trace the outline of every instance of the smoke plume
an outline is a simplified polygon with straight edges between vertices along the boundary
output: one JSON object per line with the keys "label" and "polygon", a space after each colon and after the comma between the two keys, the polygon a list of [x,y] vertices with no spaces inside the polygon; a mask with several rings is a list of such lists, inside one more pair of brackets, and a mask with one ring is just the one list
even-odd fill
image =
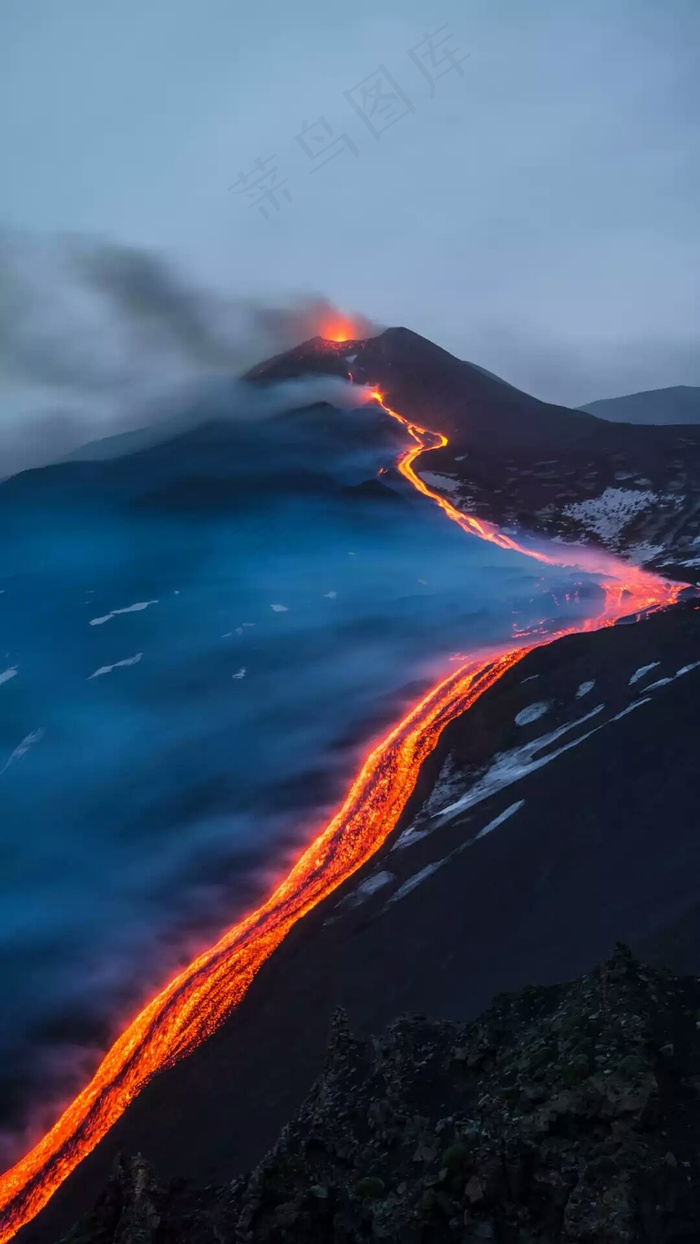
{"label": "smoke plume", "polygon": [[[40,243],[8,231],[0,236],[0,477],[58,459],[88,441],[160,422],[194,400],[198,390],[213,380],[234,377],[265,357],[285,350],[322,331],[324,325],[341,314],[324,296],[307,293],[274,304],[234,294],[227,296],[201,287],[162,255],[111,242],[69,237]],[[365,317],[352,315],[357,337],[379,331]]]}

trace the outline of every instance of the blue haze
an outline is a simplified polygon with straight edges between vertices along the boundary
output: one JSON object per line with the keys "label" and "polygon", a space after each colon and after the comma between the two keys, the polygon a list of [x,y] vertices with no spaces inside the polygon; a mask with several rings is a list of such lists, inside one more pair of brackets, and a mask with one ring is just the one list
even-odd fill
{"label": "blue haze", "polygon": [[26,1117],[41,1081],[43,1098],[79,1082],[94,1055],[75,1052],[103,1045],[152,988],[262,896],[341,799],[360,754],[449,664],[454,653],[508,640],[514,628],[557,612],[549,591],[562,587],[564,575],[466,536],[391,470],[404,433],[374,406],[352,411],[325,404],[246,421],[240,386],[231,386],[229,402],[202,398],[195,425],[170,439],[123,457],[73,461],[19,474],[0,486],[0,673],[8,675],[0,687],[0,939],[4,1016],[1,1041],[7,1127]]}

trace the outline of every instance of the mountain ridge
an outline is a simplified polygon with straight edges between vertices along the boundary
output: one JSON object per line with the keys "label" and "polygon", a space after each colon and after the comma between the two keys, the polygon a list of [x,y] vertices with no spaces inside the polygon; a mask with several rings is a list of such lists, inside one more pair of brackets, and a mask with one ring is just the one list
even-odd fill
{"label": "mountain ridge", "polygon": [[603,419],[620,422],[628,422],[640,425],[682,426],[700,423],[700,386],[680,385],[650,390],[645,390],[609,399],[600,399],[577,408]]}

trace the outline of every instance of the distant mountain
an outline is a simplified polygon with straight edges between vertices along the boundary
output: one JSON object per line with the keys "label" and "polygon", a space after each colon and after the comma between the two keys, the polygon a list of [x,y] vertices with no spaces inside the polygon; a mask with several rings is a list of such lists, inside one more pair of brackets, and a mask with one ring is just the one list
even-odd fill
{"label": "distant mountain", "polygon": [[678,425],[700,423],[700,386],[675,386],[666,388],[651,390],[609,399],[601,399],[578,408],[604,420],[636,424]]}

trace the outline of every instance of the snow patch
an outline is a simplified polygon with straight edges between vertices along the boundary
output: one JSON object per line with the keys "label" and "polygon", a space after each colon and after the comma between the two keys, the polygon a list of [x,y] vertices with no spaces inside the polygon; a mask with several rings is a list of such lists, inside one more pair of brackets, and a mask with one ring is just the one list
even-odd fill
{"label": "snow patch", "polygon": [[329,599],[333,599],[337,598],[337,591],[333,590],[324,594],[324,598]]}
{"label": "snow patch", "polygon": [[[675,674],[669,677],[664,677],[646,686],[646,693],[670,684],[678,678],[699,667],[700,665],[700,660],[686,665],[677,670]],[[647,694],[646,699],[638,700],[625,711],[626,712],[639,705],[648,702],[649,698]],[[655,662],[653,666],[644,667],[645,670],[650,669],[659,664],[659,662]]]}
{"label": "snow patch", "polygon": [[18,666],[13,666],[0,673],[0,685],[10,680],[15,677],[18,671]]}
{"label": "snow patch", "polygon": [[392,896],[388,902],[395,902],[401,899],[411,892],[426,879],[433,874],[445,863],[445,859],[429,864],[402,884]]}
{"label": "snow patch", "polygon": [[605,709],[601,703],[583,717],[566,724],[543,736],[509,752],[497,754],[485,771],[466,794],[452,804],[433,815],[442,822],[464,812],[483,800],[541,768],[565,752],[583,742],[593,731],[588,732],[544,756],[537,755],[567,733],[590,720]]}
{"label": "snow patch", "polygon": [[131,657],[123,659],[111,665],[102,666],[89,676],[88,680],[107,674],[117,668],[132,666],[140,662],[143,654],[139,653]]}
{"label": "snow patch", "polygon": [[666,685],[668,685],[674,680],[670,677],[664,677],[651,684],[648,684],[646,688],[647,692],[654,690]]}
{"label": "snow patch", "polygon": [[468,846],[490,833],[501,825],[524,806],[525,800],[521,799],[510,806],[503,812],[486,825],[476,836],[471,842],[464,846]]}
{"label": "snow patch", "polygon": [[591,690],[595,687],[595,680],[589,680],[580,684],[575,694],[575,699],[579,699],[589,694]]}
{"label": "snow patch", "polygon": [[639,681],[649,672],[660,664],[659,660],[638,668],[632,675],[629,680],[630,687]]}
{"label": "snow patch", "polygon": [[401,834],[391,849],[393,851],[405,849],[428,836],[436,827],[432,825],[426,826],[426,818],[432,818],[434,812],[447,803],[455,796],[464,779],[457,773],[455,763],[452,757],[448,756],[443,763],[436,781],[417,818]]}
{"label": "snow patch", "polygon": [[152,605],[159,603],[158,600],[150,600],[135,603],[127,607],[111,611],[109,614],[90,620],[90,625],[95,626],[104,624],[112,618],[119,615],[142,611]]}
{"label": "snow patch", "polygon": [[503,812],[493,819],[473,838],[457,847],[445,857],[428,865],[404,882],[390,899],[389,903],[397,901],[411,892],[426,879],[437,871],[444,864],[452,860],[479,840],[500,826],[524,806],[525,800],[520,800],[506,808]]}
{"label": "snow patch", "polygon": [[270,608],[275,612],[279,613],[288,611],[288,607],[282,604],[271,604]]}
{"label": "snow patch", "polygon": [[562,511],[565,515],[581,523],[583,527],[597,535],[605,542],[616,541],[635,516],[660,501],[659,495],[651,490],[641,490],[609,487],[598,497],[567,504]]}
{"label": "snow patch", "polygon": [[439,473],[431,472],[421,472],[419,477],[430,487],[435,488],[448,493],[460,493],[462,485],[459,479]]}
{"label": "snow patch", "polygon": [[14,761],[22,759],[30,749],[34,745],[40,741],[45,735],[45,728],[39,728],[25,736],[15,749],[14,749],[0,772],[0,777],[12,765]]}
{"label": "snow patch", "polygon": [[652,545],[647,542],[642,542],[634,546],[630,546],[626,551],[626,559],[636,565],[651,561],[662,553],[665,549],[665,545]]}
{"label": "snow patch", "polygon": [[242,667],[238,672],[232,675],[232,679],[236,680],[240,680],[245,677],[247,672],[246,667]]}
{"label": "snow patch", "polygon": [[551,706],[551,702],[537,702],[527,707],[517,714],[514,720],[516,725],[520,726],[528,724],[537,720],[546,714]]}
{"label": "snow patch", "polygon": [[395,874],[387,870],[383,870],[366,879],[337,906],[345,905],[358,906],[387,884],[395,879]]}
{"label": "snow patch", "polygon": [[633,702],[620,712],[611,718],[610,721],[615,721],[619,720],[639,707],[647,703],[651,702],[651,697],[647,696]]}

